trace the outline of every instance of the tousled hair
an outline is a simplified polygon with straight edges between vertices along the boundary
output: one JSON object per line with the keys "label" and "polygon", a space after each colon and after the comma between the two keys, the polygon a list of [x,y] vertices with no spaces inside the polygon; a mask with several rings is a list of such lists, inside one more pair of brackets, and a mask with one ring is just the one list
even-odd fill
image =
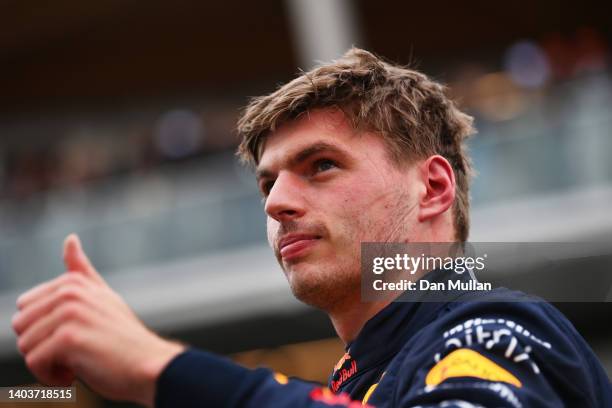
{"label": "tousled hair", "polygon": [[238,133],[241,139],[237,154],[245,162],[255,165],[259,163],[267,136],[284,123],[294,120],[313,109],[341,109],[350,125],[356,130],[375,132],[382,137],[394,162],[399,165],[417,159],[423,159],[435,154],[445,157],[453,167],[456,183],[456,197],[453,208],[455,237],[460,242],[466,242],[469,232],[469,186],[472,173],[472,166],[464,141],[473,133],[472,118],[458,109],[453,101],[446,96],[446,88],[420,72],[386,62],[369,52],[358,48],[352,48],[345,55],[329,64],[322,65],[300,75],[270,94],[252,99],[238,122]]}

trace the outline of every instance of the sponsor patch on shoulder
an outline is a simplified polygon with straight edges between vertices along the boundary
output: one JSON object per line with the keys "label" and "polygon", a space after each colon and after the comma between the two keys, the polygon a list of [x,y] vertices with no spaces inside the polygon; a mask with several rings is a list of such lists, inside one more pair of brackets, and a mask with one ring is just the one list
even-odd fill
{"label": "sponsor patch on shoulder", "polygon": [[437,363],[428,373],[425,380],[427,386],[436,386],[448,378],[467,377],[473,377],[489,381],[498,382],[504,382],[520,388],[522,384],[514,375],[488,358],[473,350],[465,348],[461,348],[450,353]]}
{"label": "sponsor patch on shoulder", "polygon": [[274,373],[274,378],[279,384],[283,385],[287,384],[289,380],[288,377],[283,374],[279,373]]}

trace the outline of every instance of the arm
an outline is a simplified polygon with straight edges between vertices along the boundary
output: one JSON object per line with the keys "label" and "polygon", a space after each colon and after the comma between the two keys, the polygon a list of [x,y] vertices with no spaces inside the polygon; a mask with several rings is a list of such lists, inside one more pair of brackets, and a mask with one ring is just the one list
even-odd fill
{"label": "arm", "polygon": [[192,408],[208,406],[215,407],[242,407],[246,408],[265,407],[312,408],[346,407],[353,408],[374,408],[368,404],[364,405],[359,401],[352,401],[347,394],[336,395],[326,388],[296,379],[289,379],[283,375],[263,368],[252,370],[240,366],[226,359],[210,353],[191,349],[176,357],[164,370],[158,380],[155,406],[159,408],[173,407]]}
{"label": "arm", "polygon": [[21,295],[17,301],[18,312],[13,319],[13,327],[18,337],[17,345],[28,367],[38,380],[46,385],[69,386],[77,377],[105,398],[137,402],[145,406],[174,407],[203,406],[226,406],[236,403],[241,406],[307,407],[352,406],[348,396],[337,396],[325,389],[302,381],[292,380],[264,369],[249,370],[220,357],[202,351],[188,350],[181,344],[163,339],[145,327],[119,295],[110,288],[88,260],[76,236],[68,236],[64,249],[64,262],[68,272]]}
{"label": "arm", "polygon": [[153,402],[155,382],[162,370],[169,361],[184,350],[184,346],[161,338],[146,328],[117,293],[109,287],[88,260],[76,236],[68,236],[64,249],[64,262],[68,272],[21,295],[17,301],[18,311],[11,322],[18,337],[17,346],[24,357],[26,365],[38,380],[46,385],[69,386],[78,377],[106,398],[132,401],[151,406]]}

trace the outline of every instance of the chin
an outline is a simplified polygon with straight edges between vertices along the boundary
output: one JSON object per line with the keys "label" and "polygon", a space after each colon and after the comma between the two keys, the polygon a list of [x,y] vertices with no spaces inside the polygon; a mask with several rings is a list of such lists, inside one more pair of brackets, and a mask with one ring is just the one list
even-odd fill
{"label": "chin", "polygon": [[326,311],[332,310],[337,303],[338,305],[338,300],[333,297],[335,296],[329,296],[328,292],[323,288],[315,286],[298,284],[291,285],[291,290],[295,298],[304,303],[310,306]]}
{"label": "chin", "polygon": [[355,277],[347,276],[344,271],[330,270],[318,265],[314,268],[313,265],[295,265],[286,273],[292,293],[295,297],[302,302],[311,306],[327,311],[334,310],[341,304],[345,302],[347,298],[354,294],[355,290],[360,291],[360,281],[359,276]]}

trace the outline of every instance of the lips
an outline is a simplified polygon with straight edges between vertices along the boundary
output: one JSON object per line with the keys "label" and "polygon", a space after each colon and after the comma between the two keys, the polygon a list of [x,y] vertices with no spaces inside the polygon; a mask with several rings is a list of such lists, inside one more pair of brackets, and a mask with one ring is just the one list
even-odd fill
{"label": "lips", "polygon": [[321,237],[313,234],[288,234],[281,239],[278,244],[279,252],[284,261],[289,261],[305,254]]}

